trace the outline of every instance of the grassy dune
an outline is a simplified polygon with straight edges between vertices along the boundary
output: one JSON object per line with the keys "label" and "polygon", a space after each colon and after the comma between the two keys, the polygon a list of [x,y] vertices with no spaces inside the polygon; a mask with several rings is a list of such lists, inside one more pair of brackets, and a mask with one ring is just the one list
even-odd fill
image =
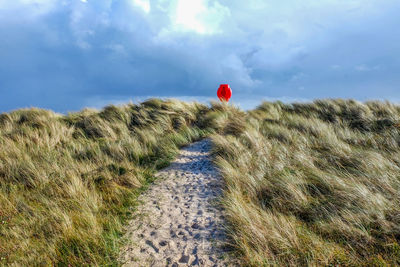
{"label": "grassy dune", "polygon": [[153,99],[139,105],[109,106],[100,111],[86,109],[82,111],[64,116],[47,110],[33,109],[21,110],[0,114],[0,265],[18,264],[23,266],[44,265],[100,265],[115,264],[120,243],[119,239],[124,222],[131,212],[137,195],[144,186],[152,181],[155,170],[168,164],[181,146],[203,137],[211,131],[203,122],[208,110],[206,106],[194,103],[190,104],[177,101],[164,101]]}
{"label": "grassy dune", "polygon": [[381,102],[368,102],[364,104],[349,100],[326,100],[307,104],[264,103],[256,109],[245,114],[238,109],[221,107],[220,118],[229,118],[219,130],[219,134],[213,136],[215,161],[221,170],[227,185],[224,204],[227,209],[231,235],[235,245],[246,264],[254,266],[325,266],[329,265],[362,266],[400,266],[400,124],[400,106]]}
{"label": "grassy dune", "polygon": [[115,265],[121,241],[122,227],[132,212],[138,194],[152,181],[154,171],[167,165],[181,146],[210,135],[214,143],[213,155],[226,183],[223,202],[228,214],[228,227],[232,244],[245,264],[252,266],[319,266],[323,265],[370,266],[400,265],[400,106],[381,102],[360,103],[352,100],[325,100],[307,104],[264,103],[254,110],[245,113],[234,106],[214,103],[209,107],[200,104],[152,99],[139,105],[109,106],[100,111],[87,109],[80,112],[63,115],[40,109],[19,110],[0,115],[0,265]]}

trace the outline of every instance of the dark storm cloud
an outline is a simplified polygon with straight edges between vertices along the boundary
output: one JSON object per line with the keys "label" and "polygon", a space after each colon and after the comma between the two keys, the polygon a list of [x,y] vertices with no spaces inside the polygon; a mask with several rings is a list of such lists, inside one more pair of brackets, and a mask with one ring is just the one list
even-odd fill
{"label": "dark storm cloud", "polygon": [[150,96],[200,96],[204,98],[213,96],[219,83],[230,83],[235,92],[233,100],[247,102],[265,97],[296,99],[326,97],[380,98],[399,99],[400,95],[398,74],[400,70],[399,35],[397,29],[400,25],[397,15],[400,5],[397,1],[290,1],[284,4],[270,1],[252,0],[245,4],[241,1],[176,0],[172,1],[158,0],[81,1],[29,0],[10,1],[0,0],[0,89],[0,112],[27,106],[36,106],[54,109],[58,111],[75,110],[87,105],[96,106],[100,103]]}

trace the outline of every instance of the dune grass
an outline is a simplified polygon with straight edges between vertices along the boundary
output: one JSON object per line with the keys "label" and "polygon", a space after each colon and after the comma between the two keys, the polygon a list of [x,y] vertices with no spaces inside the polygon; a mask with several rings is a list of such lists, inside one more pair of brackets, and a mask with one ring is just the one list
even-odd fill
{"label": "dune grass", "polygon": [[204,125],[204,119],[209,107],[195,103],[186,103],[172,100],[166,101],[152,99],[138,105],[109,106],[100,111],[87,109],[80,112],[63,115],[40,109],[28,109],[0,114],[0,265],[19,265],[23,266],[52,265],[69,266],[88,265],[115,265],[119,250],[123,224],[133,210],[138,193],[153,180],[154,171],[167,165],[176,154],[180,146],[190,143],[207,135],[214,130]]}
{"label": "dune grass", "polygon": [[254,110],[245,112],[231,105],[212,103],[210,107],[201,104],[152,99],[138,105],[109,106],[100,111],[87,109],[66,115],[39,109],[29,109],[0,114],[0,265],[72,265],[116,265],[124,225],[134,210],[137,196],[153,179],[154,171],[167,165],[175,157],[179,147],[211,134],[214,145],[213,156],[226,183],[223,201],[226,210],[231,241],[243,263],[250,266],[400,266],[400,107],[387,102],[373,102],[361,103],[351,100],[323,100],[302,104],[264,103]]}
{"label": "dune grass", "polygon": [[321,100],[303,104],[264,103],[256,109],[245,114],[236,108],[221,106],[213,115],[226,123],[219,124],[218,134],[213,136],[215,162],[221,171],[226,183],[224,202],[228,217],[230,235],[245,264],[254,266],[400,266],[400,123],[400,107],[387,102],[373,102],[361,103],[351,100]]}

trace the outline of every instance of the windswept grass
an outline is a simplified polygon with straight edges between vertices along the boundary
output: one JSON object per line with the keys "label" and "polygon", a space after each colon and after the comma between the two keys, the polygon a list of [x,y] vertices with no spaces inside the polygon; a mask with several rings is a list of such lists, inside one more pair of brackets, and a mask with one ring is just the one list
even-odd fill
{"label": "windswept grass", "polygon": [[250,266],[367,266],[395,266],[400,264],[400,107],[386,102],[368,102],[363,104],[352,100],[322,100],[307,104],[264,103],[256,109],[245,114],[234,108],[220,107],[226,111],[219,116],[226,122],[213,137],[215,161],[222,172],[226,185],[224,205],[227,210],[231,236],[244,261]]}
{"label": "windswept grass", "polygon": [[65,116],[41,109],[18,110],[0,115],[0,265],[115,265],[121,242],[122,226],[133,210],[137,196],[153,179],[154,171],[167,165],[176,154],[179,147],[213,133],[215,161],[221,171],[226,183],[224,203],[228,216],[230,235],[245,264],[252,266],[394,266],[400,264],[400,106],[385,102],[360,103],[352,100],[322,100],[306,104],[263,103],[257,109],[247,112],[226,104],[212,103],[210,108],[200,104],[152,99],[139,105],[109,106],[100,111],[87,109]]}
{"label": "windswept grass", "polygon": [[166,101],[151,99],[139,105],[109,106],[100,111],[88,109],[65,116],[41,109],[29,109],[0,114],[0,265],[8,265],[12,264],[24,266],[43,265],[102,265],[115,264],[120,243],[119,239],[124,221],[132,210],[136,196],[141,188],[153,180],[152,174],[156,169],[166,166],[175,155],[179,147],[207,135],[212,129],[206,126],[203,119],[208,111],[206,106],[195,103],[190,104],[174,100]]}

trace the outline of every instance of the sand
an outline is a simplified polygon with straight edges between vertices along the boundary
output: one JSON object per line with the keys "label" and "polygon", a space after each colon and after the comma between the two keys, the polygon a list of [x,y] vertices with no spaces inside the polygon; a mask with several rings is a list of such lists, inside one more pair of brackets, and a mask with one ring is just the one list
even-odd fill
{"label": "sand", "polygon": [[140,204],[135,212],[135,216],[128,226],[126,237],[129,241],[127,246],[122,249],[120,259],[124,266],[239,266],[229,257],[227,252],[224,216],[223,210],[218,201],[222,193],[222,179],[217,170],[213,165],[210,158],[210,152],[211,145],[210,140],[205,139],[182,149],[178,158],[168,167],[157,173],[158,178],[146,192],[139,197]]}

